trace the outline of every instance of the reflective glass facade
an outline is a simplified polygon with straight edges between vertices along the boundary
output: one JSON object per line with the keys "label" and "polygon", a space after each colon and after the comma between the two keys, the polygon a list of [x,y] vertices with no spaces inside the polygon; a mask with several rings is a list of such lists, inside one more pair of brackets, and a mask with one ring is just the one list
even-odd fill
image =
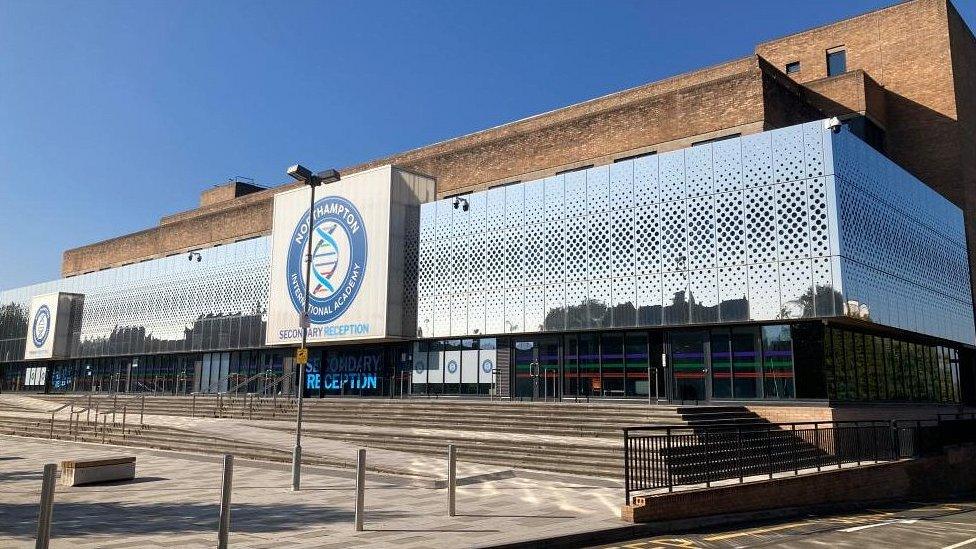
{"label": "reflective glass facade", "polygon": [[[522,399],[655,398],[677,402],[787,400],[957,402],[963,399],[965,346],[975,340],[962,212],[845,130],[835,134],[816,122],[618,162],[465,195],[467,208],[457,208],[452,198],[422,205],[417,236],[408,246],[419,254],[416,293],[406,290],[402,314],[417,319],[418,337],[410,341],[313,347],[304,378],[309,396],[471,395]],[[300,377],[289,348],[265,346],[270,253],[268,236],[199,250],[199,262],[181,254],[0,293],[0,364],[3,390],[184,392],[224,392],[247,380],[242,390],[291,392]],[[83,295],[81,319],[72,329],[69,356],[57,360],[23,361],[31,297],[56,291]],[[284,375],[293,382],[273,384]]]}
{"label": "reflective glass facade", "polygon": [[468,194],[467,209],[457,208],[450,198],[421,206],[418,330],[422,337],[470,336],[594,329],[775,321],[846,316],[969,344],[976,342],[962,211],[845,129],[836,134],[819,122],[812,122]]}
{"label": "reflective glass facade", "polygon": [[268,293],[269,246],[267,236],[200,250],[200,260],[188,261],[186,253],[6,291],[0,293],[0,362],[22,360],[27,332],[27,310],[32,296],[61,291],[84,294],[83,318],[80,325],[72,335],[70,357],[89,357],[239,349],[263,346]]}

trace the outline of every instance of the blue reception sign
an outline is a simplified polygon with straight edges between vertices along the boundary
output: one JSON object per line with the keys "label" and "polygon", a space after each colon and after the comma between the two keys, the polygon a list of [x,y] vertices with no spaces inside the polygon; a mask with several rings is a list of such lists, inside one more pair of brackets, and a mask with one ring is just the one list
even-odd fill
{"label": "blue reception sign", "polygon": [[311,283],[309,287],[309,316],[312,324],[327,324],[339,319],[354,301],[363,283],[368,255],[368,243],[366,227],[362,215],[353,203],[343,197],[331,196],[317,201],[313,209],[313,223],[310,231],[308,221],[309,211],[305,211],[293,232],[288,251],[286,273],[289,296],[296,312],[303,312],[307,280],[305,279],[308,239],[311,238],[312,248]]}

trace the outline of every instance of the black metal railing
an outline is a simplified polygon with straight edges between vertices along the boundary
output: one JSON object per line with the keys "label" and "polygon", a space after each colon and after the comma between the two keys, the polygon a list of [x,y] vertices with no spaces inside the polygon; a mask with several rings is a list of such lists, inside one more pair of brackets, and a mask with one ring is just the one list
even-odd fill
{"label": "black metal railing", "polygon": [[749,477],[763,476],[771,479],[776,473],[810,471],[853,464],[874,463],[915,457],[937,450],[945,445],[976,441],[976,417],[966,417],[903,421],[854,421],[728,424],[693,427],[656,426],[624,428],[624,468],[625,498],[629,505],[633,493],[666,488],[670,492],[677,486],[702,485],[709,488],[714,482],[734,480],[744,482]]}

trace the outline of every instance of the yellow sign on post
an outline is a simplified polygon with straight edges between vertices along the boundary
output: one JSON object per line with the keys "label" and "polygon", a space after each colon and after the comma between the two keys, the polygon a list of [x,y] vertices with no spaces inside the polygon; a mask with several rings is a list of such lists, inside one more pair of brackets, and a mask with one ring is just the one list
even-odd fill
{"label": "yellow sign on post", "polygon": [[305,365],[308,361],[308,349],[304,347],[296,349],[296,363],[300,365]]}

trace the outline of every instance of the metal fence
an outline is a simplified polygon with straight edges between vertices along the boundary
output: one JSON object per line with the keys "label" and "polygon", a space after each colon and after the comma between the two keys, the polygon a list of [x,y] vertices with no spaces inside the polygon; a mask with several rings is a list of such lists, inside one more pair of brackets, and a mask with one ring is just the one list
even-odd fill
{"label": "metal fence", "polygon": [[792,472],[797,475],[802,471],[888,461],[919,456],[950,444],[976,441],[976,418],[970,417],[942,417],[932,420],[890,421],[851,421],[729,424],[701,427],[668,427],[664,426],[632,427],[624,429],[624,476],[626,502],[636,492],[690,485],[710,486],[717,481],[737,480],[743,483],[748,477],[765,476],[771,479],[775,473]]}

